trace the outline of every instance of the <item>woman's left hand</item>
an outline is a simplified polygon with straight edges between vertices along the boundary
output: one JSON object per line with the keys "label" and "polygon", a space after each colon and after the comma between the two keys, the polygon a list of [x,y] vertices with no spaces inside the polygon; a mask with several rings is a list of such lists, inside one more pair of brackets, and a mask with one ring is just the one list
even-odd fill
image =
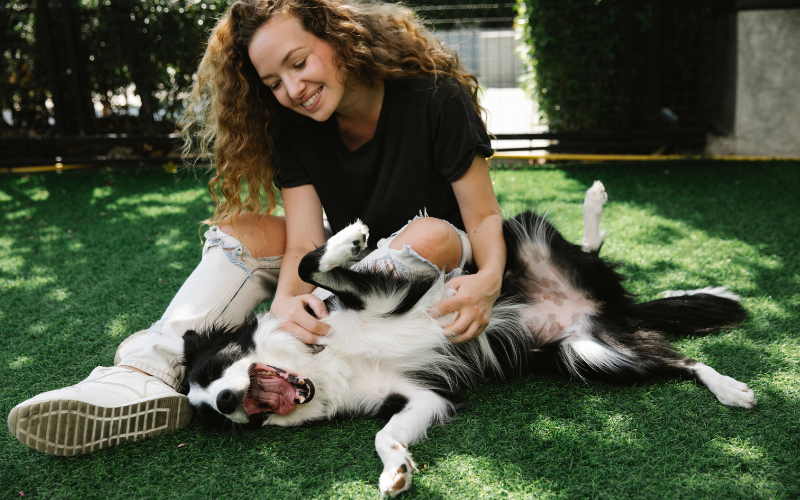
{"label": "woman's left hand", "polygon": [[436,317],[443,316],[456,311],[460,314],[455,322],[444,328],[452,333],[451,342],[460,343],[468,341],[480,335],[489,323],[492,307],[499,296],[503,276],[496,276],[490,273],[479,273],[472,275],[467,275],[452,279],[447,283],[447,287],[455,289],[456,295],[439,303],[429,312]]}

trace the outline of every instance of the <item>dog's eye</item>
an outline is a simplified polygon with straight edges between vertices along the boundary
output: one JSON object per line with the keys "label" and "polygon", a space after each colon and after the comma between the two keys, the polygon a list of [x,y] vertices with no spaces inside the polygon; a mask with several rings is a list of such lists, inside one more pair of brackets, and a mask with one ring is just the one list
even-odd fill
{"label": "dog's eye", "polygon": [[220,378],[223,372],[229,363],[222,360],[214,359],[208,364],[206,369],[208,373],[210,380],[215,380]]}
{"label": "dog's eye", "polygon": [[226,368],[232,364],[232,361],[218,358],[213,358],[205,363],[196,367],[192,372],[190,376],[190,381],[197,384],[202,387],[206,387],[213,381],[220,378]]}

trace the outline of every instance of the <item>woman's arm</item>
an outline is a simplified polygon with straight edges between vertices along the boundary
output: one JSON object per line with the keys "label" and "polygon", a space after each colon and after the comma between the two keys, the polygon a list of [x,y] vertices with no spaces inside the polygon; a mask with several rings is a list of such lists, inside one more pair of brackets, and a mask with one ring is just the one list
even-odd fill
{"label": "woman's arm", "polygon": [[285,188],[281,190],[285,212],[286,228],[286,248],[282,261],[278,286],[270,311],[271,315],[282,320],[282,328],[298,337],[304,342],[311,344],[316,343],[318,337],[327,333],[329,327],[319,321],[306,311],[306,305],[320,318],[326,317],[328,313],[323,302],[311,293],[315,287],[301,280],[298,274],[298,267],[301,260],[309,251],[313,250],[325,242],[321,203],[316,191],[312,185],[305,185],[292,188]]}
{"label": "woman's arm", "polygon": [[493,190],[486,159],[481,156],[476,156],[469,170],[452,185],[472,248],[474,260],[478,269],[477,274],[459,277],[449,281],[448,286],[457,290],[456,295],[438,304],[436,308],[441,316],[458,310],[459,316],[455,323],[445,328],[455,334],[451,341],[455,343],[465,342],[480,335],[488,324],[492,308],[499,295],[506,262],[506,249],[502,231],[503,217]]}

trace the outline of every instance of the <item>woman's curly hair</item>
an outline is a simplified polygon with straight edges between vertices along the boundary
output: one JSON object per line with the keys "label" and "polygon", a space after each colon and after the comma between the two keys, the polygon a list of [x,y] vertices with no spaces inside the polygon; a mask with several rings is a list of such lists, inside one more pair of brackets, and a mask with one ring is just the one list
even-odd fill
{"label": "woman's curly hair", "polygon": [[[272,212],[276,205],[276,194],[273,185],[273,146],[270,138],[281,114],[280,105],[267,86],[262,83],[248,55],[248,46],[257,30],[277,14],[287,13],[297,17],[307,31],[334,47],[334,62],[341,70],[346,82],[359,82],[369,85],[388,79],[412,78],[421,76],[454,78],[470,92],[477,112],[484,112],[478,102],[478,80],[461,66],[455,53],[445,47],[423,27],[411,10],[396,4],[365,0],[239,0],[219,20],[212,32],[181,122],[185,158],[199,150],[199,158],[211,159],[217,170],[207,186],[217,208],[209,223],[218,223],[226,217],[244,212]],[[246,189],[246,196],[242,197],[242,189]]]}

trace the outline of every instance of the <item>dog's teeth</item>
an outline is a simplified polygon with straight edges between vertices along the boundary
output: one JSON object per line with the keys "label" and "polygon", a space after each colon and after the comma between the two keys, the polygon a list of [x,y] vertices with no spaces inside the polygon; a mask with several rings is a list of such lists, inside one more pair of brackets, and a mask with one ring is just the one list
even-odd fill
{"label": "dog's teeth", "polygon": [[304,403],[306,398],[302,396],[299,396],[298,398],[298,402],[301,404],[303,404]]}

